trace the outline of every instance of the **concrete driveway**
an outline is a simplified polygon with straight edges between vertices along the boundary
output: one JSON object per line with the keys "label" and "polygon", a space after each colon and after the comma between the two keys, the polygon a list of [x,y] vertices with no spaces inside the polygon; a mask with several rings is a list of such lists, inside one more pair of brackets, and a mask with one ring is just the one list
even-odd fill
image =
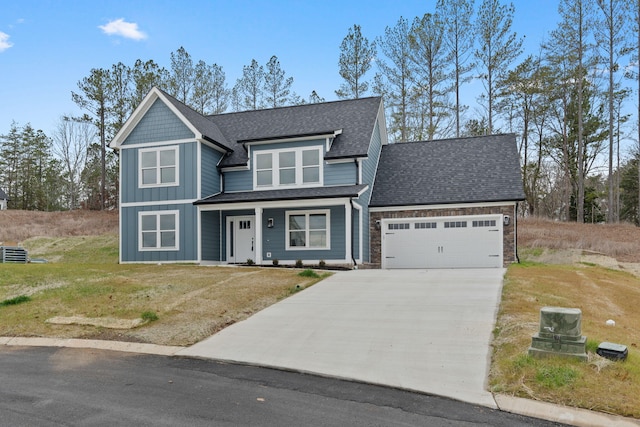
{"label": "concrete driveway", "polygon": [[281,368],[361,381],[440,395],[495,408],[495,401],[485,388],[490,356],[489,345],[501,294],[503,269],[467,269],[463,270],[358,270],[341,272],[228,328],[205,340],[176,354]]}

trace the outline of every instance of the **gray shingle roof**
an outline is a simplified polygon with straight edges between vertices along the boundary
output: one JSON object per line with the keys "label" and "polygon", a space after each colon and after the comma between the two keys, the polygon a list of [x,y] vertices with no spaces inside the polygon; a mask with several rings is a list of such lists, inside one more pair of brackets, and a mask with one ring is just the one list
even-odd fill
{"label": "gray shingle roof", "polygon": [[242,192],[220,193],[195,202],[194,204],[212,204],[233,203],[256,202],[283,200],[291,200],[314,199],[327,198],[350,197],[358,197],[362,191],[366,189],[368,185],[351,185],[347,186],[338,186],[322,187],[302,188],[275,190],[252,191]]}
{"label": "gray shingle roof", "polygon": [[159,89],[173,105],[201,134],[209,139],[214,143],[227,151],[232,151],[233,149],[232,144],[229,143],[216,124],[206,118],[202,115],[163,91]]}
{"label": "gray shingle roof", "polygon": [[247,153],[242,145],[243,141],[275,139],[282,137],[325,134],[341,129],[342,133],[335,138],[331,149],[324,158],[331,159],[350,157],[363,157],[367,154],[382,99],[378,97],[356,99],[330,102],[224,114],[210,116],[206,117],[216,124],[226,138],[234,152],[224,158],[220,166],[225,167],[244,165],[248,161]]}
{"label": "gray shingle roof", "polygon": [[370,204],[373,207],[502,201],[517,201],[524,200],[524,194],[520,168],[519,155],[514,135],[494,135],[479,137],[453,139],[425,142],[400,143],[383,146]]}

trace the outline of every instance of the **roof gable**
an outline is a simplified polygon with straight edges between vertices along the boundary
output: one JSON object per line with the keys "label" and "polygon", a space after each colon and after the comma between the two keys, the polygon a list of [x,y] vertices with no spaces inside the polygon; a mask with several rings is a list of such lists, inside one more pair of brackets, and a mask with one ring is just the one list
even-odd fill
{"label": "roof gable", "polygon": [[520,168],[519,155],[514,135],[493,135],[480,137],[452,139],[436,141],[391,144],[383,147],[374,185],[370,206],[399,206],[524,200],[524,195]]}
{"label": "roof gable", "polygon": [[176,140],[187,139],[194,139],[195,135],[193,131],[187,127],[181,119],[172,112],[170,108],[159,99],[156,99],[141,119],[122,142],[122,145]]}
{"label": "roof gable", "polygon": [[[155,104],[160,101],[176,118],[180,120],[189,132],[198,140],[205,140],[211,142],[221,151],[232,151],[226,140],[216,125],[198,113],[158,88],[154,87],[143,100],[113,139],[110,144],[111,148],[118,149],[136,129],[140,123],[144,120],[148,113],[154,114],[158,110],[162,108]],[[166,124],[158,123],[159,126],[166,126]],[[166,135],[161,139],[166,140]]]}

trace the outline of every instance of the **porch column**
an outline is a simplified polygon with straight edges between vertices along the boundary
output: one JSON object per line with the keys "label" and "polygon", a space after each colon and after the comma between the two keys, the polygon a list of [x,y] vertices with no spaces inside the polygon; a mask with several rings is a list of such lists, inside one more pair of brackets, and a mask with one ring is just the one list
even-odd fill
{"label": "porch column", "polygon": [[346,256],[345,256],[347,263],[353,262],[352,245],[352,211],[350,202],[346,202],[345,205],[345,252]]}
{"label": "porch column", "polygon": [[263,230],[262,232],[263,221],[262,217],[263,213],[263,208],[259,207],[255,207],[255,240],[254,244],[255,256],[255,261],[256,265],[261,265],[263,260],[262,259],[262,238]]}

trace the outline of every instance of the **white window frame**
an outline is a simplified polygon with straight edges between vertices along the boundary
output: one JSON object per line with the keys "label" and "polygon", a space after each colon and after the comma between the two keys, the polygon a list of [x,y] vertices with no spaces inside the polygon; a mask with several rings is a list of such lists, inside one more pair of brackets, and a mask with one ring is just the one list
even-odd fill
{"label": "white window frame", "polygon": [[[323,146],[306,146],[302,147],[297,147],[267,150],[254,150],[252,154],[253,174],[253,186],[254,190],[269,189],[295,188],[300,187],[315,187],[323,185]],[[295,152],[295,183],[289,184],[280,184],[280,176],[279,155],[283,152]],[[312,166],[303,166],[303,151],[318,151],[318,159],[319,179],[317,182],[303,183],[303,172],[305,168],[314,167]],[[257,155],[271,155],[271,171],[272,181],[271,185],[258,185],[257,172]],[[266,171],[266,168],[261,171]]]}
{"label": "white window frame", "polygon": [[[149,188],[164,187],[179,186],[179,172],[180,174],[179,165],[180,164],[179,157],[179,146],[162,146],[158,147],[140,149],[138,153],[138,183],[139,188]],[[175,181],[166,183],[161,183],[160,151],[171,151],[174,150],[175,160]],[[149,153],[153,151],[156,155],[156,183],[152,184],[143,184],[143,175],[142,158],[143,153]]]}
{"label": "white window frame", "polygon": [[[331,228],[330,209],[323,209],[321,210],[298,210],[286,211],[285,214],[286,231],[285,240],[286,244],[285,249],[289,251],[302,250],[331,250],[331,244],[330,238],[331,232]],[[309,215],[324,214],[326,219],[325,227],[326,233],[326,247],[309,247],[310,240],[309,237]],[[305,247],[297,246],[290,246],[290,233],[291,231],[289,225],[290,224],[289,220],[290,216],[297,216],[301,215],[306,215],[305,224]],[[294,230],[298,232],[303,230]]]}
{"label": "white window frame", "polygon": [[[180,214],[179,210],[161,210],[159,211],[142,211],[138,212],[138,250],[143,252],[146,251],[179,251],[180,227]],[[160,215],[166,215],[172,213],[175,217],[175,245],[171,247],[161,247],[161,237],[160,235],[161,231],[159,225],[159,219]],[[147,216],[156,216],[156,247],[143,247],[143,240],[142,219]]]}

